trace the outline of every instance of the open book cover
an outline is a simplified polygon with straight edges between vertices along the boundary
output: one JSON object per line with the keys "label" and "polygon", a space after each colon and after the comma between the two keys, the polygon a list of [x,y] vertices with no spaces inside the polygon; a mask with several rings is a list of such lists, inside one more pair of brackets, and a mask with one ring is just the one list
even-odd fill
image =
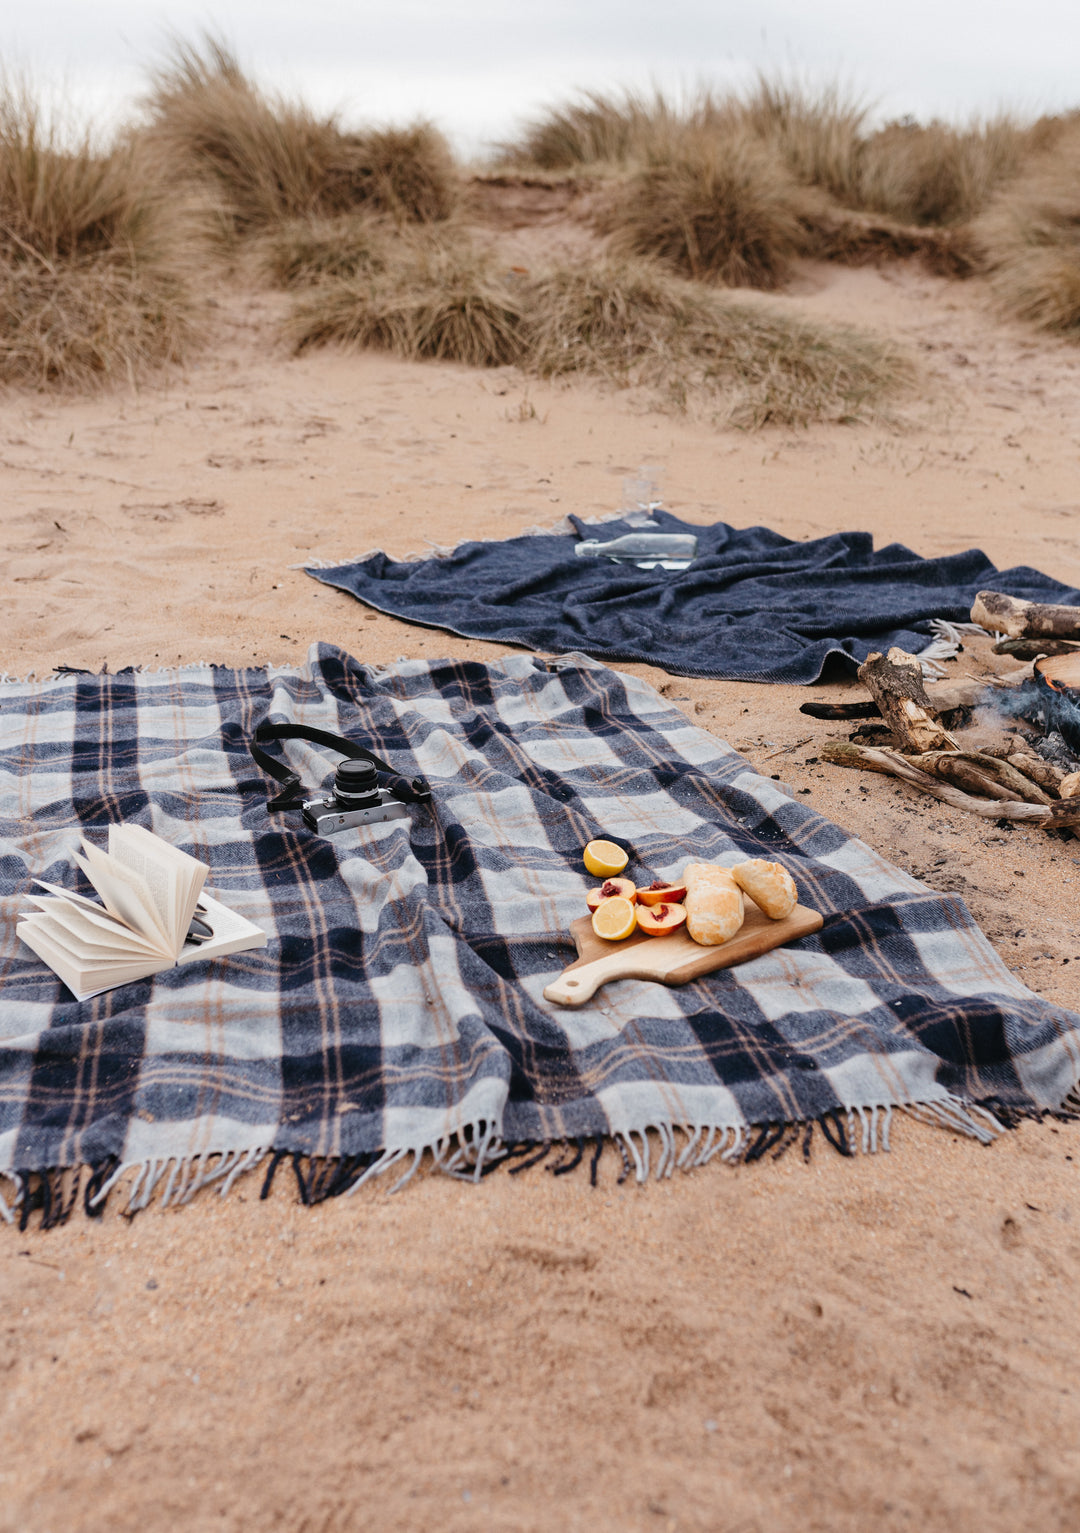
{"label": "open book cover", "polygon": [[29,896],[36,909],[20,918],[16,934],[52,969],[80,1001],[178,965],[265,946],[267,933],[204,892],[207,866],[139,825],[110,825],[107,852],[82,840],[82,854],[73,857],[102,899],[102,904],[53,884],[35,879],[47,896]]}

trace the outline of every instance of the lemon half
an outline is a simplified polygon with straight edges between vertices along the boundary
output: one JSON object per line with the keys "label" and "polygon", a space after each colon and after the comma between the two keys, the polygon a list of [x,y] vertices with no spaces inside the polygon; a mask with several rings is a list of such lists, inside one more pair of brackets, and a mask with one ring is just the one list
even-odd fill
{"label": "lemon half", "polygon": [[609,941],[620,941],[631,935],[637,925],[635,905],[620,895],[603,900],[592,916],[592,927],[597,936]]}
{"label": "lemon half", "polygon": [[620,847],[610,841],[600,839],[589,842],[584,849],[583,858],[586,869],[595,876],[604,879],[614,877],[623,872],[629,861],[628,853]]}

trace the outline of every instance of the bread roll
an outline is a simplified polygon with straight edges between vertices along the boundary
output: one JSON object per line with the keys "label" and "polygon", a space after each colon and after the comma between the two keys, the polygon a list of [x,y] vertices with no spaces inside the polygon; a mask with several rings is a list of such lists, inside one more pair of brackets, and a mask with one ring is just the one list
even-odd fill
{"label": "bread roll", "polygon": [[687,930],[694,941],[703,945],[718,945],[731,939],[742,927],[744,916],[744,896],[728,869],[712,864],[691,863],[685,869],[682,880],[688,890],[683,904],[687,913]]}
{"label": "bread roll", "polygon": [[779,863],[758,859],[752,859],[736,865],[731,870],[732,876],[739,887],[754,900],[766,915],[775,920],[782,919],[789,915],[797,902],[797,890],[791,875]]}

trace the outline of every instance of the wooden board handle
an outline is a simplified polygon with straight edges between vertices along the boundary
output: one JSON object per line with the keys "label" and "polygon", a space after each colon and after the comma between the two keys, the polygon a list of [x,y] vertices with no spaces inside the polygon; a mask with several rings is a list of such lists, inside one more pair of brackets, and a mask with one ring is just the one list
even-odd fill
{"label": "wooden board handle", "polygon": [[637,977],[630,950],[606,955],[594,961],[566,971],[544,989],[544,997],[553,1003],[565,1006],[579,1006],[590,1000],[602,985],[616,978]]}

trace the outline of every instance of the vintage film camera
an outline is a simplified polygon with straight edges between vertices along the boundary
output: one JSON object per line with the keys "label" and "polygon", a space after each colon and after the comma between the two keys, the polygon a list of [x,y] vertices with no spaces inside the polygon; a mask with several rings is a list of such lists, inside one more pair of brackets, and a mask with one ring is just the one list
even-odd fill
{"label": "vintage film camera", "polygon": [[331,797],[307,799],[302,805],[302,819],[313,830],[323,835],[332,835],[356,826],[409,817],[408,805],[394,797],[390,789],[379,788],[377,769],[372,761],[360,759],[344,759],[337,768]]}
{"label": "vintage film camera", "polygon": [[[300,808],[304,823],[319,835],[330,836],[364,825],[409,818],[409,806],[429,803],[432,792],[423,777],[405,779],[358,742],[308,726],[296,724],[271,724],[266,720],[258,726],[248,748],[259,767],[281,785],[284,791],[266,801],[268,813]],[[345,757],[336,769],[332,793],[325,797],[308,797],[298,775],[262,748],[266,743],[297,738],[331,748]],[[380,773],[388,779],[385,786],[379,783]]]}

